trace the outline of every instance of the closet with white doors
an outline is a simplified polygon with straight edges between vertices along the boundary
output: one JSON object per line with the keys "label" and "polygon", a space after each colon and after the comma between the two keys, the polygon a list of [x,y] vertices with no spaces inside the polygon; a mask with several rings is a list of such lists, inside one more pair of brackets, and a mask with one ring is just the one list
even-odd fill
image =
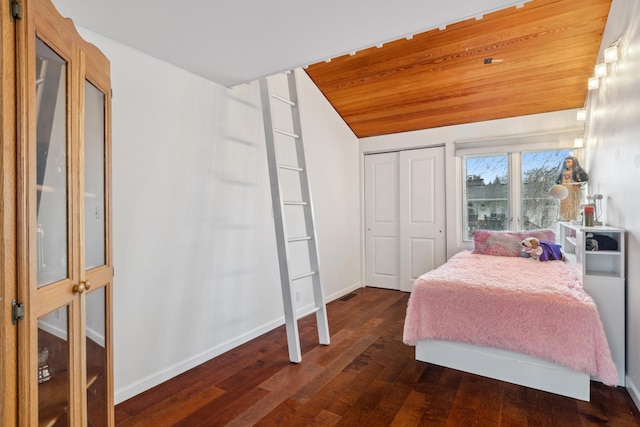
{"label": "closet with white doors", "polygon": [[445,210],[445,172],[444,147],[425,148],[365,155],[364,169],[365,235],[365,285],[405,291],[410,291],[416,278],[422,274],[437,267],[446,261]]}

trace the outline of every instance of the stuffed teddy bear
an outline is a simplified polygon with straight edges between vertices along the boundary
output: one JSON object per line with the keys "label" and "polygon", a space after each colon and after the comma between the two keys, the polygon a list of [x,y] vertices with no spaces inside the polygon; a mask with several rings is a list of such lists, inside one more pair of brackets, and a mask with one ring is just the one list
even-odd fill
{"label": "stuffed teddy bear", "polygon": [[528,237],[521,242],[522,246],[522,251],[530,255],[535,261],[565,260],[561,250],[561,246],[553,242],[538,239],[534,237]]}

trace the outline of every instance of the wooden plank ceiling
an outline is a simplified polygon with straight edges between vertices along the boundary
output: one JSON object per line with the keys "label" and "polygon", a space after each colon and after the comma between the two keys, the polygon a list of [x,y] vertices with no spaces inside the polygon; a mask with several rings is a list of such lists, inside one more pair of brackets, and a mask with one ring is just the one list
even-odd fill
{"label": "wooden plank ceiling", "polygon": [[514,7],[451,25],[443,30],[437,29],[385,44],[380,48],[375,47],[308,66],[306,71],[358,138],[583,107],[586,98],[588,78],[593,74],[611,0],[532,0],[520,8]]}

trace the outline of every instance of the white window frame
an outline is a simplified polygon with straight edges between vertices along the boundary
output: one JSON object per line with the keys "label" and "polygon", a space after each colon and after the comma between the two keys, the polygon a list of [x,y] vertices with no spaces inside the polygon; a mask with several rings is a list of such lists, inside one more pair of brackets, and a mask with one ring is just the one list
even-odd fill
{"label": "white window frame", "polygon": [[463,227],[466,209],[464,201],[464,185],[466,185],[465,167],[463,160],[465,156],[478,155],[478,156],[507,155],[508,169],[508,194],[509,230],[516,231],[521,229],[522,207],[520,202],[522,178],[522,152],[568,149],[572,149],[579,161],[583,161],[583,150],[580,146],[576,146],[576,139],[582,137],[584,129],[570,129],[553,132],[505,137],[486,140],[468,140],[454,141],[454,152],[457,172],[457,183],[459,196],[457,202],[457,224],[458,245],[468,245],[471,240],[467,239]]}

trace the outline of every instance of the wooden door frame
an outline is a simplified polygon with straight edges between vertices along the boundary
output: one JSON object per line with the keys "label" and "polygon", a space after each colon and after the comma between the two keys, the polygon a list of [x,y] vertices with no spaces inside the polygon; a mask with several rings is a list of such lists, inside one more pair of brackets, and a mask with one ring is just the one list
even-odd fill
{"label": "wooden door frame", "polygon": [[0,27],[2,34],[2,46],[0,52],[0,100],[2,111],[0,118],[0,282],[0,317],[2,321],[0,335],[0,350],[2,354],[0,361],[0,425],[18,425],[17,368],[17,346],[18,326],[12,323],[12,301],[17,298],[17,283],[16,232],[17,228],[16,215],[17,210],[16,189],[16,141],[16,87],[15,76],[16,64],[15,52],[16,46],[15,25],[11,17],[10,2],[5,1],[0,4]]}
{"label": "wooden door frame", "polygon": [[[0,361],[1,391],[4,397],[0,402],[0,425],[37,425],[38,405],[24,402],[37,402],[37,344],[38,318],[53,308],[36,302],[36,242],[35,175],[36,161],[35,150],[28,145],[34,140],[35,126],[34,109],[28,105],[34,94],[35,71],[28,66],[35,56],[35,17],[56,17],[55,25],[47,23],[45,32],[52,35],[60,45],[72,40],[67,46],[69,96],[67,108],[67,145],[75,147],[69,152],[67,178],[70,194],[67,215],[73,238],[69,242],[69,278],[64,283],[70,287],[81,280],[95,279],[96,288],[104,286],[106,307],[112,307],[112,283],[113,271],[111,237],[111,98],[109,61],[96,47],[81,38],[71,20],[62,18],[50,0],[21,1],[22,17],[14,23],[10,14],[10,1],[0,4],[3,42],[0,57],[0,93],[2,97],[0,172],[0,239],[0,295],[3,299],[0,314],[3,320],[0,338],[4,354]],[[85,79],[105,94],[105,240],[105,265],[85,272],[83,268],[82,199],[83,180],[79,173],[84,162],[81,140]],[[106,375],[107,425],[114,425],[112,313],[105,309]],[[71,384],[69,400],[85,402],[79,409],[77,404],[71,418],[86,424],[86,390],[78,386],[86,383],[86,369],[81,369],[77,385]],[[69,319],[70,334],[85,331],[84,298],[75,298],[68,303],[80,309]],[[13,298],[25,304],[25,315],[15,328],[11,321],[11,302]],[[70,345],[71,361],[86,360],[85,344]],[[37,33],[46,43],[51,41]]]}

